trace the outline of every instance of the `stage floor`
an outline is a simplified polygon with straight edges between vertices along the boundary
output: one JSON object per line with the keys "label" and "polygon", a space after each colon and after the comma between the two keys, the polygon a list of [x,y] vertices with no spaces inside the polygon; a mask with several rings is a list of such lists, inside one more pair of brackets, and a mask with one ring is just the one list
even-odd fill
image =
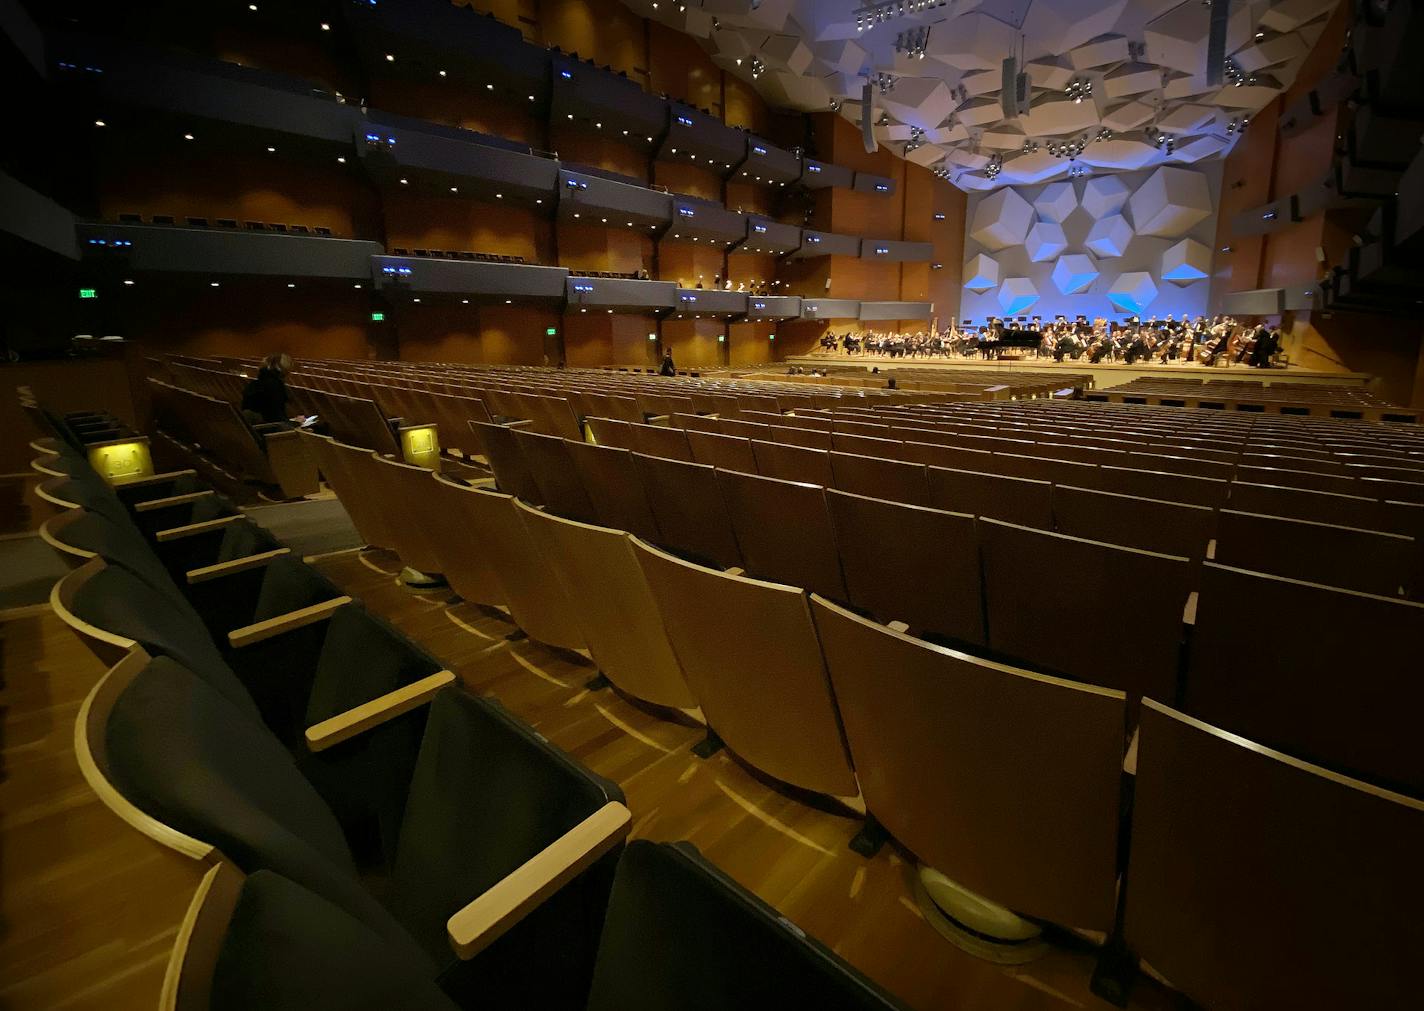
{"label": "stage floor", "polygon": [[1242,365],[1210,368],[1198,363],[1142,363],[1130,365],[1119,363],[1090,364],[1084,360],[1056,362],[1050,359],[1036,359],[1031,356],[1013,361],[970,359],[912,359],[864,356],[808,354],[787,357],[784,364],[788,367],[856,366],[868,371],[873,368],[888,370],[965,371],[1060,372],[1093,376],[1093,388],[1100,389],[1122,385],[1141,377],[1258,381],[1268,385],[1275,383],[1295,383],[1317,385],[1368,386],[1373,378],[1369,373],[1321,371],[1297,366],[1257,369]]}

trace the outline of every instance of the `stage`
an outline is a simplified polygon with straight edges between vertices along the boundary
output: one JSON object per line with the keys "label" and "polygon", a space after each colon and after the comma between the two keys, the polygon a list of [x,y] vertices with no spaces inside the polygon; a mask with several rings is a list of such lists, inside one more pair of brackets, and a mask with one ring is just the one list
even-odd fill
{"label": "stage", "polygon": [[1209,367],[1196,363],[1158,364],[1154,362],[1129,365],[1121,363],[1090,364],[1085,360],[1056,362],[1050,359],[1037,359],[1030,355],[1018,360],[983,360],[975,358],[895,358],[838,353],[789,356],[783,363],[787,368],[796,365],[805,368],[854,366],[867,371],[877,367],[882,371],[984,371],[1063,373],[1092,376],[1094,389],[1102,389],[1122,385],[1139,378],[1207,379],[1253,381],[1269,385],[1276,383],[1369,387],[1374,377],[1367,373],[1323,371],[1294,366],[1259,369],[1241,365]]}

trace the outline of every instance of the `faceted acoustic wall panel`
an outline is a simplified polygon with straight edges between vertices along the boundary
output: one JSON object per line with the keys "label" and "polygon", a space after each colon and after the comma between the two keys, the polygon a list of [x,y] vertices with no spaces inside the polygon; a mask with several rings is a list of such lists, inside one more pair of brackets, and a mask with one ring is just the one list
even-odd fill
{"label": "faceted acoustic wall panel", "polygon": [[1134,315],[1142,314],[1157,297],[1158,289],[1150,274],[1143,272],[1129,272],[1121,275],[1109,287],[1108,298],[1115,308],[1124,313]]}
{"label": "faceted acoustic wall panel", "polygon": [[998,264],[995,259],[985,254],[978,254],[967,264],[963,272],[965,279],[963,287],[977,293],[983,293],[998,286],[1000,274]]}
{"label": "faceted acoustic wall panel", "polygon": [[[992,316],[1037,315],[1050,320],[1057,314],[1121,320],[1147,307],[1148,314],[1198,315],[1206,312],[1210,284],[1196,282],[1211,276],[1216,224],[1215,209],[1221,184],[1221,161],[1208,160],[1184,169],[1173,166],[1171,170],[1201,178],[1208,194],[1208,215],[1171,237],[1143,234],[1137,212],[1150,216],[1163,205],[1155,193],[1180,194],[1197,185],[1166,177],[1152,183],[1158,169],[1016,186],[969,196],[959,317],[980,321]],[[985,232],[991,222],[997,224],[1009,207],[1022,223],[1026,206],[1032,216],[1018,241],[1002,246],[1003,232]],[[1151,184],[1146,197],[1135,201],[1134,194]]]}
{"label": "faceted acoustic wall panel", "polygon": [[1212,214],[1213,206],[1206,176],[1199,170],[1164,166],[1154,171],[1130,198],[1129,206],[1138,234],[1168,238],[1179,238]]}
{"label": "faceted acoustic wall panel", "polygon": [[971,219],[970,236],[975,242],[991,251],[996,251],[1022,244],[1034,220],[1033,206],[1013,189],[1006,187],[987,196],[978,202]]}
{"label": "faceted acoustic wall panel", "polygon": [[1066,236],[1061,225],[1047,221],[1040,221],[1032,226],[1025,241],[1025,246],[1028,251],[1030,259],[1035,262],[1043,262],[1053,259],[1063,252],[1067,244]]}
{"label": "faceted acoustic wall panel", "polygon": [[1208,247],[1202,243],[1192,239],[1184,239],[1170,247],[1163,253],[1160,278],[1179,287],[1209,278],[1211,258]]}
{"label": "faceted acoustic wall panel", "polygon": [[1069,254],[1059,258],[1055,264],[1051,276],[1055,286],[1061,294],[1077,294],[1086,291],[1098,277],[1099,273],[1091,256],[1084,254]]}
{"label": "faceted acoustic wall panel", "polygon": [[998,293],[999,308],[1004,316],[1024,313],[1038,301],[1039,295],[1033,283],[1026,277],[1012,277],[1005,280]]}

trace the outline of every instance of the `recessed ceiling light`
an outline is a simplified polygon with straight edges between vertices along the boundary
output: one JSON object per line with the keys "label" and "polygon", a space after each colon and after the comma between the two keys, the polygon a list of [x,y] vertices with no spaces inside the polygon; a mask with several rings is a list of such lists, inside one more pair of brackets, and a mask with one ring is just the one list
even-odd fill
{"label": "recessed ceiling light", "polygon": [[132,286],[136,283],[131,279],[125,279],[122,283],[126,286]]}
{"label": "recessed ceiling light", "polygon": [[497,193],[496,196],[497,199],[503,199],[503,194],[501,193]]}
{"label": "recessed ceiling light", "polygon": [[416,303],[420,303],[421,299],[417,297],[412,300]]}
{"label": "recessed ceiling light", "polygon": [[536,198],[536,204],[542,204],[542,198]]}
{"label": "recessed ceiling light", "polygon": [[392,54],[387,53],[385,58],[387,62],[394,62],[395,58],[396,57]]}
{"label": "recessed ceiling light", "polygon": [[220,282],[214,281],[210,283],[210,287],[214,288],[218,288],[220,286]]}
{"label": "recessed ceiling light", "polygon": [[105,121],[101,119],[96,119],[93,124],[97,127],[105,127],[106,125]]}
{"label": "recessed ceiling light", "polygon": [[288,289],[296,287],[295,283],[289,282],[287,285]]}
{"label": "recessed ceiling light", "polygon": [[193,141],[195,138],[193,134],[189,133],[185,133],[182,138],[188,141]]}
{"label": "recessed ceiling light", "polygon": [[447,76],[447,72],[443,69],[438,71],[439,74],[442,78]]}
{"label": "recessed ceiling light", "polygon": [[505,302],[506,305],[512,304],[512,300],[510,299],[506,299]]}
{"label": "recessed ceiling light", "polygon": [[259,9],[256,4],[249,4],[248,7],[249,11],[255,12]]}
{"label": "recessed ceiling light", "polygon": [[493,91],[495,86],[492,84],[487,84],[485,88],[489,91]]}
{"label": "recessed ceiling light", "polygon": [[324,22],[320,24],[320,29],[323,31],[330,31],[331,27],[329,23]]}
{"label": "recessed ceiling light", "polygon": [[274,146],[268,146],[266,150],[269,153],[275,153],[276,149]]}
{"label": "recessed ceiling light", "polygon": [[356,283],[353,287],[358,290],[362,288],[362,284]]}
{"label": "recessed ceiling light", "polygon": [[469,300],[467,299],[462,299],[462,304],[469,304]]}
{"label": "recessed ceiling light", "polygon": [[337,161],[341,164],[345,164],[346,160],[344,156],[338,156]]}

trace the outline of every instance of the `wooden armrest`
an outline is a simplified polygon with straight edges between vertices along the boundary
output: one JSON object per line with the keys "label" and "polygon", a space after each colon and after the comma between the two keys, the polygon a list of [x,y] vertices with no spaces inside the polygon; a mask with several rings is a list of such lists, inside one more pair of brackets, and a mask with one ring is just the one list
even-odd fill
{"label": "wooden armrest", "polygon": [[208,497],[217,495],[215,491],[208,489],[190,493],[152,499],[137,503],[134,507],[135,512],[147,512],[174,506],[193,503]]}
{"label": "wooden armrest", "polygon": [[356,736],[371,728],[408,712],[430,701],[437,692],[456,681],[454,673],[448,670],[442,670],[309,727],[304,733],[309,751],[319,752]]}
{"label": "wooden armrest", "polygon": [[1208,542],[1205,555],[1205,560],[1214,562],[1217,542],[1215,538],[1211,538]]}
{"label": "wooden armrest", "polygon": [[495,941],[533,909],[618,844],[631,829],[631,813],[622,803],[610,802],[573,828],[476,899],[450,917],[447,923],[448,936],[455,953],[462,959],[472,958]]}
{"label": "wooden armrest", "polygon": [[164,543],[220,529],[225,526],[243,519],[241,514],[231,515],[158,531],[155,537],[157,542]]}
{"label": "wooden armrest", "polygon": [[186,582],[191,585],[264,566],[276,558],[290,554],[290,548],[283,547],[235,559],[189,570],[186,574]]}
{"label": "wooden armrest", "polygon": [[1196,614],[1198,605],[1199,595],[1198,591],[1190,591],[1183,610],[1183,624],[1190,626],[1195,626]]}
{"label": "wooden armrest", "polygon": [[532,426],[534,423],[532,419],[512,419],[501,423],[502,427],[511,428],[526,428]]}
{"label": "wooden armrest", "polygon": [[725,574],[737,576],[745,576],[745,571],[744,567],[734,566],[723,570]]}
{"label": "wooden armrest", "polygon": [[292,630],[304,627],[329,618],[342,607],[353,602],[353,598],[343,595],[269,619],[233,630],[228,635],[230,645],[236,649],[257,643]]}
{"label": "wooden armrest", "polygon": [[173,481],[186,477],[197,477],[197,472],[191,468],[161,473],[124,480],[121,485],[117,486],[117,490],[125,490],[131,488],[168,481]]}
{"label": "wooden armrest", "polygon": [[1140,728],[1136,728],[1133,732],[1123,763],[1123,770],[1126,774],[1135,776],[1137,768]]}
{"label": "wooden armrest", "polygon": [[887,624],[887,627],[892,630],[901,633],[908,633],[909,625],[902,621],[892,621]]}

